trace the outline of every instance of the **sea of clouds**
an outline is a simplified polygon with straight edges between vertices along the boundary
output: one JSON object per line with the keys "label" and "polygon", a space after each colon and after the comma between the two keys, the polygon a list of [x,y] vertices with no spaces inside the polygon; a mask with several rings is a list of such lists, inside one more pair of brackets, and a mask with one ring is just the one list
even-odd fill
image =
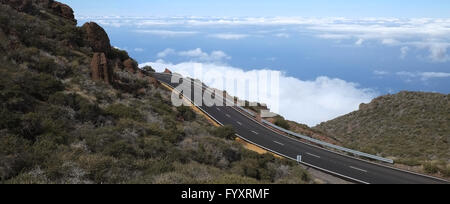
{"label": "sea of clouds", "polygon": [[[337,43],[344,42],[353,46],[364,46],[368,44],[376,44],[399,49],[399,58],[405,58],[411,55],[413,50],[422,50],[427,56],[410,56],[420,57],[431,63],[446,63],[450,61],[450,56],[448,50],[450,46],[450,19],[422,18],[364,18],[360,19],[342,18],[267,17],[242,17],[238,18],[232,17],[128,17],[120,16],[84,17],[76,17],[80,22],[87,21],[95,21],[104,26],[129,29],[134,32],[167,38],[172,38],[190,36],[200,36],[222,40],[244,40],[264,36],[269,36],[287,39],[297,37],[295,34],[309,35],[315,38]],[[255,76],[255,72],[279,72],[280,79],[279,84],[280,89],[279,100],[259,101],[266,103],[271,107],[278,107],[276,112],[292,120],[312,126],[356,110],[360,104],[369,102],[379,94],[374,90],[362,87],[355,83],[336,78],[321,76],[313,80],[304,80],[292,77],[285,73],[268,68],[249,70],[244,67],[234,67],[227,64],[233,57],[220,50],[205,52],[200,48],[189,50],[176,50],[176,48],[168,48],[159,52],[152,61],[141,63],[141,66],[150,65],[158,71],[163,71],[167,68],[190,77],[195,77],[194,68],[201,67],[204,73],[215,71],[245,78]],[[400,72],[391,72],[387,70],[373,71],[375,76],[382,77],[390,75],[412,80],[418,79],[424,81],[436,78],[450,78],[450,72],[434,72],[433,70],[420,72],[407,70]],[[202,78],[209,85],[218,89],[223,87],[207,78]],[[171,62],[170,57],[181,57],[184,61]],[[239,97],[245,99],[246,95],[235,93]],[[229,87],[225,87],[226,91],[232,92]],[[258,92],[258,89],[248,91]],[[253,29],[239,29],[248,27]]]}

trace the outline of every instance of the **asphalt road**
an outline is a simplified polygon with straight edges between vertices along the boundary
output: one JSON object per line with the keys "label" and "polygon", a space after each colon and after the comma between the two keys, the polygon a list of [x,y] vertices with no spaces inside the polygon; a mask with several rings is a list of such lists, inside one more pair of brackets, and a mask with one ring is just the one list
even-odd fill
{"label": "asphalt road", "polygon": [[[223,106],[215,106],[209,107],[204,105],[199,107],[224,125],[229,125],[233,126],[238,135],[248,141],[271,151],[293,159],[297,159],[297,155],[301,155],[304,163],[315,168],[358,183],[383,184],[448,184],[443,180],[439,179],[403,171],[386,166],[377,164],[346,156],[308,144],[274,132],[261,124],[239,112],[235,107]],[[154,76],[160,81],[175,87],[179,86],[179,83],[171,83],[171,75],[155,73]],[[195,94],[193,90],[191,94],[191,99],[198,98],[202,98],[200,93]],[[193,82],[190,86],[194,86]]]}

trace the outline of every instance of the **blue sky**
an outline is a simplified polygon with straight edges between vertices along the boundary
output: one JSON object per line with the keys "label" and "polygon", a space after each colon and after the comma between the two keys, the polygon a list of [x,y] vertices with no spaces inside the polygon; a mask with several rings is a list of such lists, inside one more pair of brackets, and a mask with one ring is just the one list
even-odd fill
{"label": "blue sky", "polygon": [[[342,1],[251,1],[200,1],[172,0],[168,1],[156,0],[148,1],[64,0],[75,10],[79,25],[89,21],[95,21],[105,28],[111,40],[112,45],[125,50],[142,65],[150,65],[158,71],[162,71],[166,68],[196,78],[193,71],[197,67],[203,67],[205,73],[219,71],[229,76],[252,77],[254,73],[261,73],[267,70],[280,73],[280,101],[263,98],[256,101],[267,103],[271,108],[280,107],[276,112],[289,119],[312,126],[358,109],[360,103],[367,103],[377,96],[405,91],[436,92],[450,94],[450,11],[450,3],[441,0],[429,1],[389,1],[385,0],[369,1],[354,0]],[[216,84],[210,79],[202,78],[207,84],[221,89],[220,84]],[[225,87],[231,94],[247,99],[245,94],[235,93]],[[248,90],[248,92],[259,92],[259,90]]]}
{"label": "blue sky", "polygon": [[192,15],[197,16],[293,16],[316,17],[399,17],[405,18],[418,17],[424,17],[443,18],[450,17],[450,2],[446,0],[374,0],[370,1],[354,0],[276,0],[186,0],[135,0],[131,1],[115,0],[60,0],[70,5],[76,10],[77,15],[114,15],[137,16],[171,16],[175,15],[180,16]]}

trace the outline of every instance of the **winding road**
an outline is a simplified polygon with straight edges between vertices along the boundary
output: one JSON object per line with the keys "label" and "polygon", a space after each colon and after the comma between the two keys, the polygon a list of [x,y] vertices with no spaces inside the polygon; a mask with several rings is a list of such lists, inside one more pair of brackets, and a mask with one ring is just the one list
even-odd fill
{"label": "winding road", "polygon": [[[221,125],[229,125],[233,127],[240,138],[248,142],[274,153],[290,159],[297,160],[298,155],[302,155],[302,164],[345,179],[353,182],[365,184],[449,184],[445,180],[396,169],[392,167],[366,161],[348,156],[312,145],[303,142],[278,133],[258,122],[240,111],[236,107],[228,106],[208,106],[202,105],[197,107],[199,108]],[[177,87],[181,85],[180,83],[171,83],[171,74],[159,73],[153,73],[152,75],[161,82],[173,87]],[[190,99],[203,99],[202,93],[196,93],[192,90]],[[192,88],[195,86],[199,86],[198,83],[191,83]]]}

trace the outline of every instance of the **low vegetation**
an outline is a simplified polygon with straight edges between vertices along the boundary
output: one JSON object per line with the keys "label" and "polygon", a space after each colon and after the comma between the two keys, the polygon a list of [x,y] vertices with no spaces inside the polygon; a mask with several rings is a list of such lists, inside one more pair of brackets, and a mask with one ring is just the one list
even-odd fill
{"label": "low vegetation", "polygon": [[334,136],[343,144],[348,147],[356,149],[369,153],[394,158],[397,163],[412,166],[422,167],[423,171],[430,174],[440,174],[448,177],[450,150],[450,99],[449,95],[434,93],[408,92],[400,92],[399,94],[383,96],[374,100],[369,104],[362,104],[360,110],[322,124],[314,128]]}
{"label": "low vegetation", "polygon": [[[205,119],[187,107],[176,108],[171,105],[170,92],[139,79],[135,75],[118,70],[114,74],[121,82],[121,86],[113,86],[91,80],[89,65],[93,54],[91,49],[85,46],[79,30],[72,22],[39,9],[30,14],[20,13],[7,6],[0,4],[0,104],[0,183],[312,183],[311,179],[307,172],[291,161],[278,159],[269,154],[261,155],[245,149],[238,143],[234,141],[234,130],[230,126],[215,128]],[[111,54],[120,58],[128,58],[126,52],[114,49]]]}

